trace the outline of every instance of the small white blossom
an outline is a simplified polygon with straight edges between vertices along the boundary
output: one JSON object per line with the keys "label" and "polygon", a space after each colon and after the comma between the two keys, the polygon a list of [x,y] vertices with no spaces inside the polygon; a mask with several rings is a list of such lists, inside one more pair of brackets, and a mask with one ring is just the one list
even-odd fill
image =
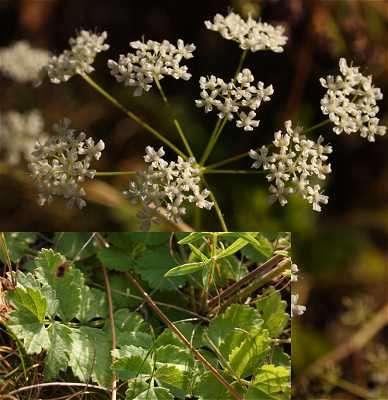
{"label": "small white blossom", "polygon": [[224,82],[221,78],[216,78],[213,74],[209,78],[201,77],[199,81],[201,90],[200,94],[201,98],[195,101],[197,107],[203,107],[206,113],[212,111],[214,107],[218,112],[218,117],[232,120],[236,115],[236,126],[242,128],[246,131],[251,131],[259,125],[260,120],[255,120],[256,114],[255,110],[259,108],[262,101],[269,101],[273,91],[272,84],[265,88],[261,81],[256,85],[252,85],[254,77],[250,70],[246,68],[237,75],[236,79],[232,79],[229,83]]}
{"label": "small white blossom", "polygon": [[291,294],[291,317],[295,316],[299,316],[303,314],[306,310],[306,306],[300,305],[298,303],[299,295],[297,294]]}
{"label": "small white blossom", "polygon": [[300,133],[302,128],[292,128],[291,120],[285,122],[286,134],[279,131],[275,132],[273,143],[275,150],[270,154],[267,146],[262,146],[259,152],[250,149],[249,156],[256,161],[252,164],[252,168],[263,168],[264,171],[268,171],[266,178],[271,183],[269,188],[271,201],[278,201],[283,206],[288,202],[287,198],[294,193],[298,193],[312,205],[314,211],[321,211],[321,204],[327,204],[328,200],[328,196],[322,195],[320,184],[312,184],[318,180],[325,180],[327,175],[331,172],[331,165],[327,162],[328,156],[332,151],[332,147],[328,145],[323,145],[323,138],[319,137],[316,143]]}
{"label": "small white blossom", "polygon": [[200,172],[196,165],[195,159],[191,158],[186,161],[179,156],[176,162],[174,161],[168,162],[163,159],[165,153],[162,147],[157,150],[148,145],[144,159],[147,164],[146,170],[137,174],[137,179],[129,182],[129,190],[123,193],[135,202],[144,205],[141,211],[138,215],[142,222],[142,229],[148,230],[152,222],[158,222],[159,218],[159,214],[163,214],[167,219],[177,223],[181,222],[181,216],[186,213],[186,203],[194,203],[197,208],[211,209],[214,204],[207,199],[210,193],[207,189],[200,190]]}
{"label": "small white blossom", "polygon": [[154,81],[159,81],[166,76],[171,76],[176,79],[190,80],[191,76],[186,65],[181,65],[182,60],[192,58],[195,48],[194,44],[184,44],[183,40],[179,39],[176,46],[165,40],[161,43],[150,40],[146,42],[138,41],[130,42],[130,46],[136,51],[125,55],[120,55],[118,62],[112,60],[108,60],[108,66],[112,75],[115,77],[118,82],[122,82],[126,86],[135,87],[134,95],[137,96],[150,90]]}
{"label": "small white blossom", "polygon": [[109,45],[104,43],[107,37],[107,33],[96,34],[89,31],[82,30],[77,36],[69,39],[70,50],[66,50],[58,56],[54,56],[48,61],[47,65],[43,67],[42,74],[47,74],[51,82],[56,84],[67,81],[76,74],[88,74],[94,71],[94,69],[92,65],[97,54],[110,48]]}
{"label": "small white blossom", "polygon": [[34,82],[38,81],[41,68],[46,65],[50,57],[50,53],[47,51],[42,49],[34,48],[26,41],[18,41],[7,47],[0,49],[0,72],[6,76],[20,83]]}
{"label": "small white blossom", "polygon": [[379,125],[379,120],[376,116],[379,110],[377,105],[377,101],[382,99],[383,95],[380,89],[373,86],[372,81],[372,75],[365,76],[359,72],[359,67],[349,67],[345,59],[341,58],[339,62],[339,66],[341,74],[334,77],[330,75],[320,79],[321,85],[328,90],[321,101],[321,109],[324,115],[328,115],[330,120],[335,126],[332,130],[337,134],[344,132],[348,134],[359,132],[360,136],[366,138],[371,142],[375,142],[375,135],[382,136],[386,134],[386,126]]}
{"label": "small white blossom", "polygon": [[298,267],[294,262],[291,266],[291,282],[297,282],[298,280],[298,275],[299,269]]}
{"label": "small white blossom", "polygon": [[35,144],[37,140],[43,140],[47,137],[44,131],[44,121],[41,113],[37,110],[33,110],[25,113],[20,113],[16,111],[11,111],[0,114],[0,153],[5,162],[11,165],[17,165],[22,159],[29,160]]}
{"label": "small white blossom", "polygon": [[215,15],[213,22],[209,21],[205,21],[206,28],[220,33],[222,37],[228,40],[232,40],[238,43],[240,48],[244,50],[249,50],[253,52],[261,50],[270,50],[276,52],[283,52],[283,46],[287,43],[287,38],[284,34],[284,28],[281,26],[274,26],[264,22],[256,21],[249,16],[247,20],[245,20],[236,13],[231,12],[225,17],[219,14]]}
{"label": "small white blossom", "polygon": [[75,129],[70,128],[71,120],[65,119],[59,124],[54,125],[53,129],[56,134],[45,141],[36,143],[34,153],[33,151],[30,164],[30,168],[34,180],[37,184],[39,195],[39,204],[43,206],[46,203],[50,203],[54,197],[63,197],[68,200],[67,205],[71,207],[75,205],[82,209],[86,204],[84,199],[85,191],[80,184],[86,180],[94,178],[96,171],[90,168],[93,159],[97,160],[101,157],[101,153],[105,147],[104,143],[101,139],[96,144],[92,138],[86,139],[86,135],[84,132],[76,133]]}

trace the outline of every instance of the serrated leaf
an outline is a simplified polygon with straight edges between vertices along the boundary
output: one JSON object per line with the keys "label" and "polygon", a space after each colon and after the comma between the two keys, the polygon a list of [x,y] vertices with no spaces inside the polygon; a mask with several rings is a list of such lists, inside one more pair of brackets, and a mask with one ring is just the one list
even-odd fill
{"label": "serrated leaf", "polygon": [[24,310],[32,314],[36,318],[36,322],[44,323],[44,321],[47,309],[47,302],[40,290],[31,287],[21,288],[20,287],[8,292],[8,297],[11,302],[19,311]]}
{"label": "serrated leaf", "polygon": [[101,263],[107,268],[111,270],[120,271],[127,271],[132,268],[134,263],[134,259],[124,251],[117,248],[111,247],[102,249],[97,252],[97,256]]}
{"label": "serrated leaf", "polygon": [[170,365],[163,365],[157,369],[154,375],[157,380],[163,385],[171,386],[184,392],[186,391],[188,384],[188,378],[187,371],[183,371],[176,366]]}
{"label": "serrated leaf", "polygon": [[69,350],[69,364],[75,376],[83,382],[93,381],[103,386],[109,387],[112,378],[111,371],[111,339],[105,332],[99,329],[87,327],[82,327],[78,329],[72,329],[71,336],[71,346]]}
{"label": "serrated leaf", "polygon": [[169,290],[176,290],[177,286],[182,285],[185,281],[185,277],[173,277],[165,278],[165,273],[178,264],[170,254],[167,242],[164,246],[160,246],[149,248],[147,250],[136,262],[134,266],[135,271],[139,274],[143,280],[147,282],[152,289]]}
{"label": "serrated leaf", "polygon": [[35,261],[36,268],[33,272],[42,285],[51,287],[55,292],[59,302],[58,307],[58,314],[64,321],[69,321],[76,317],[79,312],[81,301],[81,292],[84,287],[84,278],[82,273],[77,269],[67,263],[65,258],[60,254],[55,252],[51,249],[42,249]]}
{"label": "serrated leaf", "polygon": [[53,322],[47,329],[50,343],[49,347],[46,349],[47,351],[44,364],[44,375],[46,380],[50,380],[56,377],[61,370],[66,370],[68,366],[69,356],[69,349],[71,346],[71,328],[57,322]]}
{"label": "serrated leaf", "polygon": [[92,319],[101,318],[105,318],[107,315],[107,304],[105,294],[102,290],[97,289],[84,286],[81,291],[80,302],[80,306],[76,316],[79,321],[86,323]]}
{"label": "serrated leaf", "polygon": [[16,336],[19,340],[23,342],[24,347],[27,354],[38,354],[44,349],[49,347],[49,337],[43,323],[39,322],[36,316],[26,309],[20,308],[22,309],[17,309],[12,312],[8,321],[7,322],[7,326]]}
{"label": "serrated leaf", "polygon": [[[20,261],[25,255],[31,244],[36,241],[36,233],[32,232],[5,232],[4,236],[6,243],[10,260],[14,263],[19,263]],[[0,261],[6,262],[6,258],[4,254],[0,250]]]}
{"label": "serrated leaf", "polygon": [[276,337],[280,336],[284,329],[287,325],[289,320],[289,316],[285,310],[287,309],[287,302],[282,300],[280,293],[272,287],[264,291],[262,295],[256,304],[257,308],[261,314],[264,321],[264,326],[269,332],[271,337]]}
{"label": "serrated leaf", "polygon": [[246,400],[254,400],[261,398],[271,400],[285,400],[290,398],[291,390],[290,369],[283,366],[278,366],[267,364],[259,368],[253,383],[246,395]]}
{"label": "serrated leaf", "polygon": [[126,400],[173,400],[174,398],[170,391],[168,389],[159,387],[151,387],[140,393],[135,397],[126,397]]}
{"label": "serrated leaf", "polygon": [[[130,312],[126,309],[121,309],[115,312],[114,317],[116,329],[117,342],[117,346],[131,345],[148,349],[152,346],[153,340],[152,336],[149,333],[151,329],[140,316],[139,314]],[[106,329],[109,334],[110,327],[107,326]]]}
{"label": "serrated leaf", "polygon": [[200,376],[195,386],[194,390],[194,394],[201,400],[229,400],[233,399],[225,387],[216,380],[213,375],[211,375],[208,371]]}
{"label": "serrated leaf", "polygon": [[115,359],[112,365],[112,369],[116,372],[119,377],[124,380],[134,378],[140,375],[150,375],[153,369],[151,363],[150,352],[142,348],[131,345],[127,346],[127,345],[112,351],[112,357]]}
{"label": "serrated leaf", "polygon": [[259,364],[269,352],[270,348],[269,344],[270,342],[267,331],[262,331],[261,333],[251,337],[248,335],[242,343],[237,347],[233,349],[229,355],[229,361],[232,368],[237,377],[245,378],[251,375],[255,370]]}
{"label": "serrated leaf", "polygon": [[210,260],[208,260],[204,262],[203,261],[199,262],[191,263],[184,264],[173,268],[166,272],[164,276],[166,277],[179,276],[187,275],[201,270],[207,266],[210,262]]}
{"label": "serrated leaf", "polygon": [[262,331],[263,321],[258,311],[248,306],[244,305],[234,304],[226,309],[223,313],[219,315],[210,322],[208,330],[207,329],[205,340],[210,340],[227,358],[233,349],[241,344],[247,335],[255,335]]}
{"label": "serrated leaf", "polygon": [[137,396],[146,391],[150,388],[150,384],[147,382],[145,378],[139,377],[138,378],[132,379],[128,381],[128,387],[125,394],[126,394],[125,400],[133,400],[137,398]]}
{"label": "serrated leaf", "polygon": [[[197,348],[201,347],[203,344],[202,335],[203,331],[203,327],[198,325],[194,325],[190,323],[180,323],[177,326],[180,331],[193,346]],[[173,345],[178,347],[182,349],[186,349],[186,347],[169,329],[165,329],[156,339],[155,344],[156,347],[160,347],[168,345]]]}

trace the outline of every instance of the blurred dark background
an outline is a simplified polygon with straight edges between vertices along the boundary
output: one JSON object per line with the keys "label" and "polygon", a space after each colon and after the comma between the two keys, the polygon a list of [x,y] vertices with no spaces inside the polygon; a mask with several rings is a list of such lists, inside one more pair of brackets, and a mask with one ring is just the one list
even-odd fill
{"label": "blurred dark background", "polygon": [[[195,58],[187,63],[194,77],[187,82],[164,79],[164,87],[193,145],[196,155],[203,150],[215,121],[214,113],[206,114],[195,107],[194,101],[199,95],[198,80],[201,75],[215,74],[227,79],[232,76],[241,54],[237,44],[222,39],[220,35],[205,29],[203,22],[218,13],[226,14],[230,8],[244,16],[250,14],[267,22],[285,25],[289,39],[284,53],[260,52],[248,55],[245,65],[251,68],[257,79],[274,86],[275,95],[259,109],[260,127],[252,134],[243,133],[230,124],[226,129],[210,161],[217,161],[269,142],[274,132],[282,127],[284,120],[290,118],[308,127],[322,120],[319,102],[324,93],[317,79],[338,70],[338,57],[344,56],[361,66],[364,72],[373,74],[375,83],[387,94],[388,78],[388,50],[386,46],[388,14],[386,1],[250,0],[167,1],[83,0],[0,0],[0,47],[6,46],[17,40],[24,39],[39,47],[58,53],[68,46],[68,40],[80,28],[108,32],[109,51],[98,56],[94,78],[132,109],[170,135],[170,139],[179,143],[156,90],[152,90],[141,98],[133,98],[131,90],[118,86],[106,67],[106,61],[128,51],[128,42],[142,38],[175,41],[179,38],[196,44]],[[368,231],[373,239],[384,243],[388,225],[388,137],[379,137],[374,145],[356,135],[337,137],[328,126],[312,134],[324,134],[335,150],[332,159],[333,172],[326,188],[331,200],[320,215],[316,213],[302,200],[294,198],[286,208],[268,204],[268,188],[264,176],[208,176],[209,183],[217,195],[231,230],[288,230],[310,237],[316,230],[332,229],[339,225]],[[1,110],[16,109],[20,111],[38,108],[43,114],[48,126],[66,116],[73,120],[75,126],[106,142],[107,147],[96,167],[102,171],[125,170],[142,167],[142,156],[146,145],[160,145],[152,137],[122,115],[77,77],[62,85],[45,83],[37,89],[0,77]],[[106,230],[137,229],[136,209],[121,201],[118,189],[125,189],[128,179],[124,177],[94,181],[88,187],[89,206],[81,212],[66,209],[60,200],[49,207],[41,208],[35,204],[35,191],[23,175],[8,171],[0,176],[0,224],[3,230]],[[214,213],[204,212],[200,228],[204,230],[219,229]],[[381,118],[386,125],[386,99],[381,102]],[[245,158],[235,167],[247,169],[252,162]],[[159,229],[172,229],[161,225]]]}

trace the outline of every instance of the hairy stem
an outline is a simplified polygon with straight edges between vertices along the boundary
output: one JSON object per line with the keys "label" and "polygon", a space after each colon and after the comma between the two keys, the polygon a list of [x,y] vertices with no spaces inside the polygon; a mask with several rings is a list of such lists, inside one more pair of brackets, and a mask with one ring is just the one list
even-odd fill
{"label": "hairy stem", "polygon": [[130,118],[146,130],[151,133],[171,149],[183,158],[187,160],[187,156],[176,146],[170,141],[162,134],[143,120],[137,115],[130,111],[117,100],[107,92],[88,75],[82,74],[81,76],[87,83],[104,97],[112,104],[126,114]]}
{"label": "hairy stem", "polygon": [[209,191],[209,196],[212,201],[213,201],[215,210],[220,223],[223,231],[226,232],[228,232],[229,231],[225,221],[224,217],[217,200],[213,193],[210,189],[208,184],[203,176],[202,175],[202,180],[203,180],[206,186]]}
{"label": "hairy stem", "polygon": [[206,148],[200,162],[200,165],[203,166],[209,157],[220,136],[221,133],[227,121],[226,117],[222,118],[224,119],[219,119],[212,133]]}
{"label": "hairy stem", "polygon": [[253,175],[262,174],[266,173],[266,171],[244,170],[223,170],[211,169],[205,168],[202,172],[202,173],[207,174],[244,174],[248,175],[253,174]]}
{"label": "hairy stem", "polygon": [[235,400],[243,400],[239,393],[230,385],[218,371],[215,367],[213,367],[201,353],[196,349],[192,345],[181,332],[169,319],[161,310],[155,303],[152,299],[130,272],[125,272],[126,275],[132,284],[137,289],[148,305],[177,337],[188,348],[196,359],[204,365],[215,378],[216,380],[224,386]]}
{"label": "hairy stem", "polygon": [[206,166],[207,169],[214,169],[227,164],[237,161],[246,157],[249,156],[249,152],[245,152],[228,158],[223,160]]}
{"label": "hairy stem", "polygon": [[248,49],[245,49],[242,53],[240,57],[239,63],[236,71],[234,77],[236,79],[238,74],[239,74],[242,68],[248,52]]}

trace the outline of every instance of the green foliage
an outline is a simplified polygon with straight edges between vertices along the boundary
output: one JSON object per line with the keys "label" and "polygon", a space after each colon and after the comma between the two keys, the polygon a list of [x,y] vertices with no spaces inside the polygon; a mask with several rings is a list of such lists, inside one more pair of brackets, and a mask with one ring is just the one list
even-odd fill
{"label": "green foliage", "polygon": [[[25,256],[29,249],[30,244],[36,240],[36,234],[32,232],[6,232],[4,234],[7,246],[10,259],[13,263],[19,263],[23,256]],[[0,251],[0,261],[6,262],[6,258],[2,251]]]}
{"label": "green foliage", "polygon": [[[206,302],[221,289],[240,279],[256,266],[252,259],[257,255],[272,254],[272,246],[269,240],[256,233],[199,233],[179,235],[179,243],[172,241],[170,235],[160,234],[109,233],[105,235],[111,247],[99,248],[89,241],[91,236],[72,233],[57,233],[54,239],[53,249],[41,249],[29,264],[28,272],[17,271],[17,288],[7,291],[7,298],[13,308],[6,323],[7,328],[23,347],[28,356],[41,355],[45,381],[61,379],[69,375],[69,379],[96,383],[109,389],[114,374],[119,381],[120,395],[127,400],[183,400],[189,398],[196,400],[232,400],[229,389],[218,382],[205,366],[196,359],[193,352],[163,323],[157,319],[150,308],[145,307],[139,292],[129,284],[125,272],[131,273],[168,314],[182,319],[173,322],[193,348],[197,349],[229,384],[246,399],[287,400],[290,394],[290,361],[281,344],[276,338],[284,336],[289,323],[287,304],[273,287],[266,288],[250,305],[240,304],[238,296],[234,303],[215,314],[207,309]],[[106,292],[102,290],[103,285],[99,262],[108,268],[112,292],[113,319],[116,341],[113,349],[112,330],[108,313]],[[242,252],[248,249],[255,256],[251,259]],[[201,317],[185,320],[194,316]]]}

